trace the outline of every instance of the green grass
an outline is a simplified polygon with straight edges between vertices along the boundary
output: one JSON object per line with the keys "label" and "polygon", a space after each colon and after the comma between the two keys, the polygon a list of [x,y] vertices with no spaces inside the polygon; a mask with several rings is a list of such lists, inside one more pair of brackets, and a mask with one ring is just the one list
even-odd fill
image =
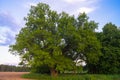
{"label": "green grass", "polygon": [[70,74],[62,74],[57,77],[54,78],[49,75],[45,74],[41,74],[31,73],[30,74],[26,74],[21,77],[26,78],[40,80],[120,80],[120,75],[107,75],[93,74],[87,74],[81,75],[83,74],[79,75],[79,74],[76,75],[72,74],[74,75]]}

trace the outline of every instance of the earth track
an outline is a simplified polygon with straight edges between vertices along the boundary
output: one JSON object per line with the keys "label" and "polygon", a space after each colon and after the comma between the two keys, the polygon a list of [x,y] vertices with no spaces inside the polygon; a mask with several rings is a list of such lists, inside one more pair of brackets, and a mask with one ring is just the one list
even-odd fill
{"label": "earth track", "polygon": [[30,72],[0,72],[0,80],[30,80],[28,79],[21,78],[22,75],[24,74],[28,74]]}

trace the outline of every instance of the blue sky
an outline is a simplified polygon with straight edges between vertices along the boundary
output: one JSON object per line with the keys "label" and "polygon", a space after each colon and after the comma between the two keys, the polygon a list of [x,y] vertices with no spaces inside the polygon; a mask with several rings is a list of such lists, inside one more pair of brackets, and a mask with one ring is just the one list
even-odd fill
{"label": "blue sky", "polygon": [[0,0],[0,64],[16,64],[20,61],[19,56],[15,56],[11,55],[8,51],[9,47],[8,47],[9,45],[14,43],[15,41],[15,35],[18,34],[19,30],[23,27],[25,23],[23,19],[27,15],[28,11],[29,13],[30,5],[35,5],[39,2],[47,3],[52,8],[50,9],[55,10],[59,13],[63,11],[64,11],[70,14],[70,15],[74,15],[76,16],[81,12],[86,12],[90,19],[90,20],[94,20],[99,23],[99,26],[98,31],[101,31],[104,24],[108,23],[106,22],[111,22],[117,26],[120,27],[120,0]]}

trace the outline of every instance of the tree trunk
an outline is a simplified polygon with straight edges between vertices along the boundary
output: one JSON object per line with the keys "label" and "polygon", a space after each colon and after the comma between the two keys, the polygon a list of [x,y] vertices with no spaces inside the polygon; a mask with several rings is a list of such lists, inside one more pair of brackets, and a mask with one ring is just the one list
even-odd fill
{"label": "tree trunk", "polygon": [[51,68],[50,72],[51,70],[51,75],[52,77],[56,77],[58,75],[58,71],[53,68]]}

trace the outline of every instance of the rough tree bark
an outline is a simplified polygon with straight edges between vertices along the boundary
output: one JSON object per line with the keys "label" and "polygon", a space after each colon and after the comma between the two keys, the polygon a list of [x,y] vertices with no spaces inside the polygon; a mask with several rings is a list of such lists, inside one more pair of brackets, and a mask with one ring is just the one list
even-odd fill
{"label": "rough tree bark", "polygon": [[51,71],[51,76],[54,77],[58,76],[58,71],[53,68],[51,68],[50,73]]}

